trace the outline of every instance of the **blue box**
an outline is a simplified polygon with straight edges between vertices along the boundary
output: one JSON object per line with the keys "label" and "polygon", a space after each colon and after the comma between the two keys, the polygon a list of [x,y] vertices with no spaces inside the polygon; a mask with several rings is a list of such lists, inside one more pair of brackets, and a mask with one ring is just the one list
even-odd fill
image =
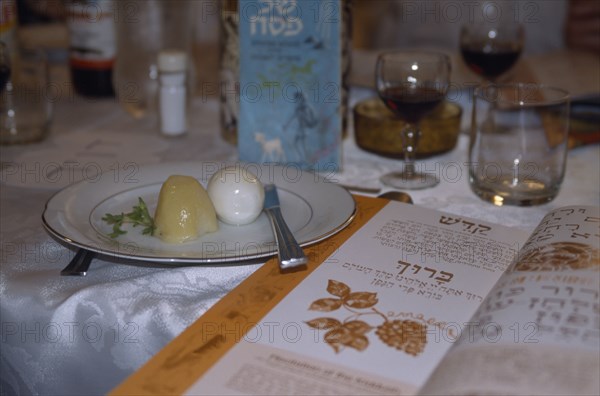
{"label": "blue box", "polygon": [[238,128],[238,147],[240,160],[246,162],[292,164],[304,169],[319,171],[336,171],[341,165],[342,110],[342,39],[341,0],[239,0],[240,79],[240,108]]}

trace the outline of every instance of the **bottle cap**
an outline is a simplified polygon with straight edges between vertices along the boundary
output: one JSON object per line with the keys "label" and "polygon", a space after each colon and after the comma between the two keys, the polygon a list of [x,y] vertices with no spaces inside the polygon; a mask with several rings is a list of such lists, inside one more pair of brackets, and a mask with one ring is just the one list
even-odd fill
{"label": "bottle cap", "polygon": [[160,72],[178,72],[185,71],[187,67],[187,56],[185,52],[180,50],[174,50],[170,49],[161,51],[158,55],[158,68]]}

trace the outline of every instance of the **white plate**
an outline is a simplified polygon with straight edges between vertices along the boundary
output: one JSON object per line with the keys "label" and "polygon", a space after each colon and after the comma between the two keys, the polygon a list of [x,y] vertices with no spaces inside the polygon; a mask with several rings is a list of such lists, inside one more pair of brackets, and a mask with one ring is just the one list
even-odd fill
{"label": "white plate", "polygon": [[[107,213],[116,214],[130,211],[138,201],[138,197],[142,197],[153,215],[155,209],[161,185],[171,175],[177,174],[193,176],[206,186],[209,178],[216,170],[228,164],[218,163],[190,162],[154,165],[127,169],[127,172],[112,171],[90,180],[85,180],[63,189],[48,200],[43,216],[43,224],[52,235],[71,245],[111,256],[137,260],[176,263],[212,263],[241,261],[276,255],[275,242],[269,221],[263,212],[254,223],[242,226],[233,226],[219,222],[219,231],[205,235],[197,240],[180,244],[171,244],[163,242],[158,238],[141,234],[141,228],[124,227],[128,232],[113,240],[108,235],[113,228],[100,219]],[[313,173],[300,170],[292,165],[288,167],[250,164],[241,164],[260,178],[263,183],[274,183],[278,188],[282,211],[287,224],[300,244],[304,246],[318,242],[338,232],[348,225],[355,215],[355,203],[352,197],[344,188],[332,183]]]}

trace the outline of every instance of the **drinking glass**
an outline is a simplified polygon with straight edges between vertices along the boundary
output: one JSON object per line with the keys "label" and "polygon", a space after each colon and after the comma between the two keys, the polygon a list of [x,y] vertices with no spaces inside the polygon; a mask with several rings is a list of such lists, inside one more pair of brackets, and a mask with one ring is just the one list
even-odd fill
{"label": "drinking glass", "polygon": [[561,89],[534,84],[511,84],[499,85],[491,84],[476,88],[474,95],[473,111],[469,150],[469,180],[471,188],[479,197],[498,206],[509,205],[526,206],[540,204],[550,201],[558,194],[564,176],[566,163],[569,123],[569,93]]}
{"label": "drinking glass", "polygon": [[376,66],[376,85],[378,93],[385,104],[395,115],[407,124],[400,130],[405,164],[403,171],[390,173],[382,176],[381,181],[386,185],[401,189],[420,189],[434,186],[439,182],[438,178],[432,174],[417,172],[414,165],[415,154],[420,135],[419,123],[422,118],[442,102],[448,90],[451,69],[449,57],[443,54],[435,52],[413,51],[384,52],[378,58]]}
{"label": "drinking glass", "polygon": [[114,2],[116,13],[122,17],[116,19],[117,54],[113,72],[113,84],[119,102],[128,113],[136,119],[151,118],[157,114],[158,74],[157,58],[160,51],[166,49],[181,50],[188,54],[188,63],[186,79],[187,92],[191,95],[194,85],[194,72],[192,52],[192,41],[194,1],[190,0],[171,1],[153,0],[130,0]]}
{"label": "drinking glass", "polygon": [[42,48],[28,47],[17,47],[10,54],[6,54],[6,47],[0,45],[0,81],[1,85],[0,94],[0,145],[32,143],[42,140],[48,133],[51,121],[52,111],[52,103],[48,98],[49,78],[49,70],[45,52]]}
{"label": "drinking glass", "polygon": [[524,29],[522,25],[514,22],[494,23],[485,23],[483,22],[463,25],[460,34],[460,47],[462,56],[465,62],[471,70],[488,80],[494,82],[514,65],[518,59],[523,49],[524,41]]}

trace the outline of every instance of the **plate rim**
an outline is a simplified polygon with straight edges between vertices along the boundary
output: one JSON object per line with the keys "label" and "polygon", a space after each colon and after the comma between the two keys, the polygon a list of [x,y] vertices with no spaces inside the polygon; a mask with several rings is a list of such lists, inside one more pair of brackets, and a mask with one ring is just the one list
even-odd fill
{"label": "plate rim", "polygon": [[[49,222],[47,218],[50,204],[60,193],[64,194],[67,190],[79,188],[85,184],[91,184],[86,180],[82,180],[65,187],[51,195],[46,201],[42,215],[42,225],[50,235],[67,245],[91,251],[108,257],[167,264],[190,264],[203,265],[226,264],[250,262],[257,259],[273,257],[277,255],[275,244],[272,249],[252,254],[213,258],[185,257],[159,257],[151,255],[124,253],[118,249],[110,249],[76,240],[55,229]],[[347,193],[353,205],[351,212],[343,222],[308,240],[300,243],[303,248],[320,242],[338,233],[344,229],[353,221],[357,214],[357,206],[355,198],[347,189],[335,183],[331,183]],[[206,161],[185,161],[183,162],[171,162],[159,164],[148,164],[147,167],[157,167],[164,166],[179,167],[194,164],[201,164]],[[313,172],[306,170],[301,171],[310,173],[321,182],[327,179]],[[241,161],[233,164],[243,164]],[[299,195],[305,201],[306,197]],[[222,166],[231,165],[229,163]],[[281,167],[284,165],[275,165]],[[156,183],[148,183],[151,185]]]}

